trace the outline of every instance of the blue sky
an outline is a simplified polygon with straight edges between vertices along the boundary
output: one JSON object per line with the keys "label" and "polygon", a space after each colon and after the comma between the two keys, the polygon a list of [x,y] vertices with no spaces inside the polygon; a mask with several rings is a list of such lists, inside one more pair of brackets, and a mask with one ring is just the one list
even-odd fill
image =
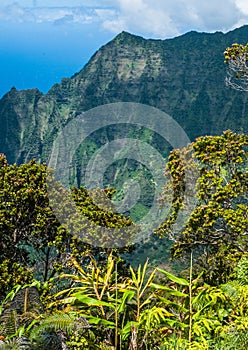
{"label": "blue sky", "polygon": [[224,32],[248,23],[248,0],[209,0],[204,2],[197,0],[18,0],[1,0],[0,7],[0,97],[14,85],[18,90],[37,87],[45,93],[54,83],[59,82],[64,77],[69,77],[81,69],[94,53],[99,48],[123,30],[149,38],[156,38],[163,39],[177,36],[191,30],[210,32],[220,30]]}

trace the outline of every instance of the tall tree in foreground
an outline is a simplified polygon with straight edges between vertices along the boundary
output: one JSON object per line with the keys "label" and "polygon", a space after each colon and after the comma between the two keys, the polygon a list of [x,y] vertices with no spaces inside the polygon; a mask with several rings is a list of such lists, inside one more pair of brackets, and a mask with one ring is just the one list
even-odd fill
{"label": "tall tree in foreground", "polygon": [[[210,136],[200,137],[185,150],[173,150],[170,155],[166,171],[171,177],[171,183],[165,188],[163,199],[168,201],[169,185],[172,192],[172,204],[171,211],[166,220],[156,232],[163,236],[167,234],[175,240],[171,252],[173,258],[184,256],[193,251],[198,263],[204,273],[205,282],[213,284],[226,282],[237,262],[248,247],[248,175],[247,156],[248,136],[227,131],[220,136]],[[199,174],[196,184],[196,201],[195,206],[180,232],[174,233],[173,228],[188,198],[185,194],[185,185],[187,169],[193,167],[198,168]],[[194,152],[187,152],[191,147]],[[186,157],[191,154],[190,158]]]}

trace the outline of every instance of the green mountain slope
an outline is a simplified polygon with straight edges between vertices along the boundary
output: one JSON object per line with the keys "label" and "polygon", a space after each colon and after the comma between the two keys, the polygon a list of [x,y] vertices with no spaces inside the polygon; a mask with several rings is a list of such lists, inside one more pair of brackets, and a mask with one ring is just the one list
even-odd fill
{"label": "green mountain slope", "polygon": [[0,151],[6,154],[10,162],[16,161],[20,163],[34,157],[38,159],[46,160],[54,137],[59,129],[69,120],[81,112],[106,103],[121,101],[138,102],[154,106],[171,115],[184,129],[192,140],[199,135],[208,134],[218,134],[227,128],[236,131],[248,131],[246,102],[248,94],[235,91],[225,86],[224,82],[225,74],[225,67],[223,63],[223,50],[233,42],[245,43],[248,37],[248,25],[225,34],[219,32],[211,34],[191,32],[176,38],[167,40],[148,40],[123,32],[106,45],[99,49],[81,71],[69,79],[63,79],[61,83],[54,85],[45,96],[37,90],[18,91],[13,89],[0,100],[0,120],[1,124],[0,141]]}

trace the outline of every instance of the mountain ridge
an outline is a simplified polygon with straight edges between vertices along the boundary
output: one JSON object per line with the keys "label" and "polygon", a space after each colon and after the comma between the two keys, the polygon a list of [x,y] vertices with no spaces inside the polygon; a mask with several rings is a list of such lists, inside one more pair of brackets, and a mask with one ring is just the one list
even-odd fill
{"label": "mountain ridge", "polygon": [[211,33],[201,33],[192,31],[177,37],[168,39],[147,39],[126,32],[122,32],[98,50],[84,67],[70,78],[63,78],[59,84],[54,84],[45,95],[37,89],[22,90],[18,91],[14,87],[0,99],[0,120],[3,127],[0,136],[0,151],[6,154],[9,162],[23,163],[34,157],[40,161],[46,161],[53,141],[57,133],[66,123],[77,115],[94,107],[108,103],[120,102],[136,102],[153,106],[169,114],[182,126],[192,141],[199,136],[206,134],[218,134],[227,129],[248,132],[246,104],[247,98],[246,94],[232,90],[224,85],[225,69],[223,54],[225,48],[235,42],[245,43],[248,36],[248,25],[226,33],[219,32]]}

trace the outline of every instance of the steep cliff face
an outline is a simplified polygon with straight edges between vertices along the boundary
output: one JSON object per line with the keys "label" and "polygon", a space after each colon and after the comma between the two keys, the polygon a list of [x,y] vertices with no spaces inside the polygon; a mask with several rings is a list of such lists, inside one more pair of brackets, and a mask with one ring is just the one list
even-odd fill
{"label": "steep cliff face", "polygon": [[40,150],[40,136],[39,127],[37,124],[36,108],[37,109],[38,102],[43,94],[36,89],[23,91],[18,91],[13,87],[10,92],[5,95],[0,101],[0,118],[1,122],[0,141],[0,148],[1,152],[7,154],[9,162],[14,162],[17,160],[23,160],[23,152],[27,152],[26,157],[32,154],[32,149],[35,149],[34,154],[37,155],[37,150]]}
{"label": "steep cliff face", "polygon": [[12,162],[24,162],[33,157],[42,160],[46,160],[54,138],[59,130],[71,119],[82,112],[103,104],[120,101],[138,102],[154,106],[166,112],[178,121],[192,140],[199,135],[210,134],[218,134],[226,129],[248,132],[247,113],[247,94],[227,88],[224,83],[225,73],[225,67],[223,61],[223,50],[234,42],[246,43],[248,36],[248,25],[225,34],[219,32],[211,34],[191,32],[176,38],[167,40],[148,40],[123,32],[96,52],[85,67],[71,78],[63,79],[60,84],[55,84],[45,96],[36,89],[23,91],[18,91],[14,88],[0,100],[0,119],[1,123],[0,140],[0,152],[7,154],[8,160]]}

